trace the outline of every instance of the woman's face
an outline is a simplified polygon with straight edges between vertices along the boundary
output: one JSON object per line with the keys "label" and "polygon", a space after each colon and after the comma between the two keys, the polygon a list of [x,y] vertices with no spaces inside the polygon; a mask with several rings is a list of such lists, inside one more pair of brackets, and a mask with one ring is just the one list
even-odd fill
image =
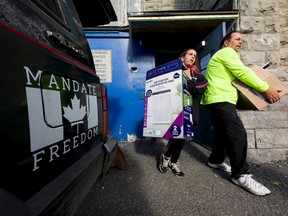
{"label": "woman's face", "polygon": [[197,55],[196,51],[192,49],[190,49],[190,51],[189,49],[184,57],[181,57],[181,59],[185,67],[186,66],[187,68],[191,68],[194,64],[196,59],[196,55]]}

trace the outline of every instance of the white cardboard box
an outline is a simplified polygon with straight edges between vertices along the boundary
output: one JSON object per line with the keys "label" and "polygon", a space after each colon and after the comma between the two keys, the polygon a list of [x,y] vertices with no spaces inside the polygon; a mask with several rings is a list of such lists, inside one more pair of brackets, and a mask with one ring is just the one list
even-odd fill
{"label": "white cardboard box", "polygon": [[[263,109],[270,104],[263,95],[245,84],[238,80],[236,80],[231,83],[239,90],[239,98],[236,106],[238,110],[259,110]],[[271,86],[277,89],[282,91],[279,93],[281,97],[288,93],[288,88],[272,73],[267,70],[255,65],[251,68],[261,79],[265,81]]]}
{"label": "white cardboard box", "polygon": [[187,83],[183,75],[182,77],[182,64],[180,58],[147,71],[145,90],[144,113],[143,136],[146,137],[171,138],[179,138],[192,139],[194,135],[194,130],[192,118],[193,111],[192,104],[192,100],[187,100],[187,92],[183,86]]}

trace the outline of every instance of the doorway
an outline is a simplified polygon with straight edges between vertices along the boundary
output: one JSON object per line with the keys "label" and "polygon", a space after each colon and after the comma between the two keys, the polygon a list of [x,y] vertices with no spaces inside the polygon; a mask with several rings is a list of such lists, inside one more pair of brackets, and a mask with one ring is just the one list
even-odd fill
{"label": "doorway", "polygon": [[156,51],[155,54],[155,67],[156,67],[163,64],[176,59],[179,58],[180,53],[175,51],[171,51],[167,50],[167,51],[163,52],[165,51]]}
{"label": "doorway", "polygon": [[[202,74],[205,75],[206,69],[208,63],[210,58],[212,57],[215,52],[219,50],[219,45],[223,37],[226,33],[227,29],[226,23],[224,22],[219,24],[219,25],[197,44],[196,43],[195,48],[198,54],[199,62],[199,68]],[[212,148],[213,134],[213,129],[208,111],[206,110],[205,106],[200,105],[200,121],[195,132],[194,136],[194,141],[210,149]],[[155,51],[155,67],[160,65],[179,58],[179,56],[184,49],[182,50],[177,50]],[[200,104],[200,99],[199,102]]]}
{"label": "doorway", "polygon": [[[213,55],[213,54],[219,50],[219,45],[222,39],[226,33],[227,32],[226,27],[226,23],[222,23],[216,28],[205,38],[203,40],[198,46],[198,53],[200,64],[200,69],[202,74],[205,75],[207,65],[210,59]],[[212,125],[208,110],[202,105],[200,105],[200,107],[199,111],[200,117],[199,124],[195,132],[195,141],[200,144],[210,149],[212,148],[212,143],[214,134]]]}

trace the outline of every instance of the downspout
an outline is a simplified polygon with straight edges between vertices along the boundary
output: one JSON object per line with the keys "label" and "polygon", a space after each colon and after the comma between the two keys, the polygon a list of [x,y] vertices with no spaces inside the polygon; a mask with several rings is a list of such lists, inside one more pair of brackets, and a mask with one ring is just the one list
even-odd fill
{"label": "downspout", "polygon": [[234,0],[233,3],[233,8],[234,10],[238,10],[239,14],[238,18],[236,20],[235,24],[235,28],[236,30],[240,30],[240,0]]}

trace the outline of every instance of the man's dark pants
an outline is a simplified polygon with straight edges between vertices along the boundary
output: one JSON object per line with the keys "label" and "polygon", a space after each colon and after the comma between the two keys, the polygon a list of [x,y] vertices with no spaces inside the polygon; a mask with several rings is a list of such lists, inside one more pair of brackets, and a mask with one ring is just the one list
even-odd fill
{"label": "man's dark pants", "polygon": [[219,164],[225,161],[226,155],[230,159],[230,163],[232,170],[231,177],[238,179],[241,174],[248,174],[249,166],[246,161],[247,155],[247,134],[242,122],[237,113],[235,105],[227,102],[220,102],[222,103],[217,103],[206,105],[211,117],[212,123],[214,130],[214,140],[211,154],[208,161],[213,164]]}

